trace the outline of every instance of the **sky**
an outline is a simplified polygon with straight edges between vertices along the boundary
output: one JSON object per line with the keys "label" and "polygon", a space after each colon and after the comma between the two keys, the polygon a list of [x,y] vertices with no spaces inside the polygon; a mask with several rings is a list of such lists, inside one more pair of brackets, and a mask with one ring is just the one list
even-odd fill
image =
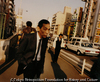
{"label": "sky", "polygon": [[18,12],[18,8],[20,8],[20,6],[23,10],[23,17],[22,15],[23,19],[23,22],[30,21],[32,21],[32,23],[40,21],[42,19],[47,19],[48,17],[52,17],[53,15],[59,11],[61,11],[63,13],[65,5],[66,6],[71,7],[72,8],[71,12],[73,13],[73,11],[75,8],[82,7],[84,8],[85,4],[86,3],[81,0],[14,0],[15,8],[16,15]]}

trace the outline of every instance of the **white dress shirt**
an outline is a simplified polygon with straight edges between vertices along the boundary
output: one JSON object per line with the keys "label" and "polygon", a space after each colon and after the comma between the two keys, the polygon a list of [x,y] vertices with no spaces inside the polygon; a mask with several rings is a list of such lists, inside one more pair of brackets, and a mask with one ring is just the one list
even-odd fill
{"label": "white dress shirt", "polygon": [[[37,43],[35,56],[33,60],[34,62],[36,55],[38,49],[39,41],[41,38],[40,39],[39,35],[37,31]],[[42,41],[41,39],[40,47],[39,51],[37,55],[37,61],[40,61],[41,55],[40,57],[41,49]]]}
{"label": "white dress shirt", "polygon": [[[56,37],[53,43],[53,47],[55,48],[56,46],[56,42],[58,39],[58,37]],[[62,48],[64,44],[63,43],[63,37],[62,39],[61,46]],[[61,40],[60,37],[59,40]]]}

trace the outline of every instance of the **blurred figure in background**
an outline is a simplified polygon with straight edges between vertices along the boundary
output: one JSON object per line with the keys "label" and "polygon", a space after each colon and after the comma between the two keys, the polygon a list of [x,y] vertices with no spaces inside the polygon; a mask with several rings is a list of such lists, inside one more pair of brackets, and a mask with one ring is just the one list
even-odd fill
{"label": "blurred figure in background", "polygon": [[31,21],[27,21],[26,24],[26,28],[24,28],[21,34],[21,35],[18,36],[18,40],[17,44],[19,45],[22,39],[25,34],[35,33],[36,31],[36,29],[34,28],[32,28],[32,22]]}
{"label": "blurred figure in background", "polygon": [[36,29],[34,28],[32,28],[32,22],[31,21],[27,21],[26,23],[27,27],[23,29],[23,37],[24,35],[24,34],[35,33],[36,31]]}
{"label": "blurred figure in background", "polygon": [[53,44],[53,48],[55,49],[55,53],[54,57],[53,62],[57,63],[58,58],[61,47],[63,47],[63,37],[62,39],[63,35],[64,34],[59,34],[59,37],[56,37]]}

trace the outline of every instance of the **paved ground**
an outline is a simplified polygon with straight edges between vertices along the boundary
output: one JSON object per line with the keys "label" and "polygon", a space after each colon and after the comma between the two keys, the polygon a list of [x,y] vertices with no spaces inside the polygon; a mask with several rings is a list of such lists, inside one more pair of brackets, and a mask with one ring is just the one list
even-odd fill
{"label": "paved ground", "polygon": [[41,78],[46,78],[50,79],[53,78],[51,79],[56,78],[72,78],[77,79],[86,78],[89,76],[80,76],[80,74],[73,66],[63,59],[61,58],[58,59],[57,63],[53,63],[52,60],[52,55],[48,54],[48,51],[47,53],[45,63],[44,70],[44,74],[41,75]]}
{"label": "paved ground", "polygon": [[[63,80],[65,77],[66,81],[67,79],[70,80],[75,80],[84,79],[85,81],[85,79],[90,77],[86,76],[81,76],[80,73],[81,72],[79,72],[71,65],[67,62],[61,58],[58,59],[57,63],[53,63],[52,60],[52,55],[49,54],[51,53],[46,52],[46,56],[44,68],[44,73],[42,74],[41,75],[40,79],[47,80],[54,79],[52,80],[57,80],[57,78],[60,80]],[[12,61],[9,62],[9,63],[2,67],[0,67],[0,82],[10,82],[10,79],[12,78],[15,79],[13,78],[19,79],[17,78],[22,79],[23,79],[23,75],[17,76],[16,77],[17,65],[18,67],[17,61],[12,60]],[[60,82],[62,81],[58,81]]]}

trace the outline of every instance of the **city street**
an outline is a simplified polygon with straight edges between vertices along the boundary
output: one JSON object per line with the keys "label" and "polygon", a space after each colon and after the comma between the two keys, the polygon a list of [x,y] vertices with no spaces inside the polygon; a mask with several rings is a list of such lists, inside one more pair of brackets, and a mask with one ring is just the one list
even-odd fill
{"label": "city street", "polygon": [[63,48],[64,51],[73,55],[77,57],[78,58],[82,59],[86,59],[86,61],[92,64],[94,63],[94,61],[98,59],[98,56],[94,56],[84,55],[78,56],[75,51],[73,51],[69,49],[68,50],[64,49]]}
{"label": "city street", "polygon": [[[61,79],[65,79],[63,78],[68,79],[82,79],[89,78],[89,77],[85,75],[83,76],[81,76],[79,71],[76,70],[73,66],[63,59],[59,57],[58,62],[57,63],[53,63],[52,60],[52,56],[48,52],[47,50],[46,55],[44,69],[44,73],[42,74],[41,75],[40,79],[44,79],[42,80],[49,79],[47,80],[56,78],[57,80],[57,78]],[[23,75],[17,76],[16,77],[17,65],[18,67],[17,60],[16,62],[13,58],[13,60],[1,67],[0,65],[0,82],[9,82],[11,78],[12,79],[15,79],[13,78],[17,79],[20,78],[18,79],[23,79]]]}
{"label": "city street", "polygon": [[[19,60],[22,64],[21,66],[25,68],[27,67],[27,69],[23,70],[25,73],[30,75],[29,78],[31,75],[32,71],[28,72],[26,71],[30,69],[31,60],[35,60],[39,61],[40,68],[42,68],[43,65],[42,60],[44,61],[44,56],[43,54],[46,49],[44,68],[43,73],[42,75],[41,73],[40,80],[43,82],[53,82],[57,81],[62,82],[60,81],[75,82],[91,82],[92,74],[91,68],[95,67],[93,71],[95,74],[94,70],[97,71],[97,74],[93,75],[93,78],[99,78],[95,76],[98,75],[100,78],[100,70],[95,69],[100,67],[97,62],[95,62],[100,56],[100,0],[47,0],[35,0],[37,1],[31,0],[0,0],[0,82],[23,82],[23,73],[19,76],[16,75],[17,70],[18,66],[18,62],[15,57],[16,56],[16,52],[19,47],[19,52],[18,50],[17,54],[22,54],[17,58],[19,58]],[[57,53],[58,60],[57,62],[55,61],[56,57],[54,57],[54,51],[55,49],[58,54]],[[38,65],[37,62],[34,61],[35,66]],[[29,66],[24,67],[25,63],[28,65]],[[48,42],[48,46],[47,43],[47,38],[49,39]],[[36,71],[39,68],[39,67],[36,67]],[[42,42],[37,43],[39,42],[37,41],[42,41]],[[47,51],[46,47],[48,47]],[[58,53],[59,51],[60,49],[60,53]],[[25,60],[24,64],[23,60]],[[94,65],[97,64],[96,66]]]}

